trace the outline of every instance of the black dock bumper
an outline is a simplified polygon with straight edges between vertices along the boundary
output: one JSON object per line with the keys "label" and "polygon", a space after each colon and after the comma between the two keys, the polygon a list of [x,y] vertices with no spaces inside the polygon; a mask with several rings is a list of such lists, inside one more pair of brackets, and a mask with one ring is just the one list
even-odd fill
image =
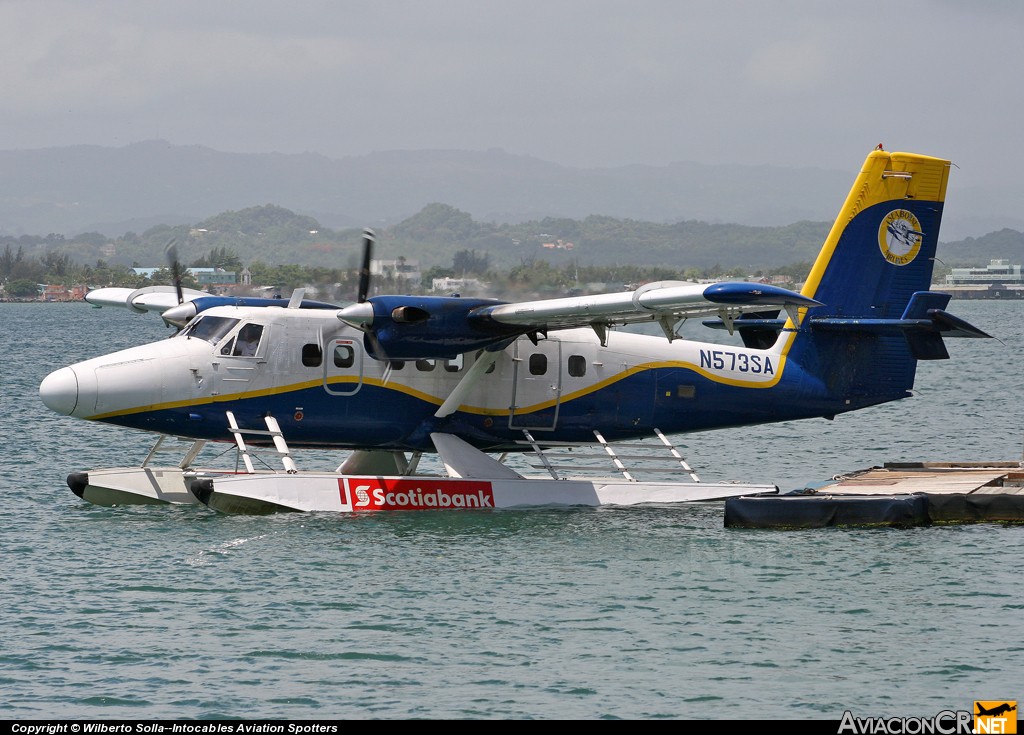
{"label": "black dock bumper", "polygon": [[727,499],[725,505],[725,526],[735,528],[821,528],[833,526],[884,526],[907,527],[930,524],[927,500],[923,494],[902,496],[868,497],[815,496],[789,495],[770,497],[740,497]]}
{"label": "black dock bumper", "polygon": [[730,498],[725,501],[724,526],[734,528],[764,528],[785,529],[822,528],[836,526],[882,527],[908,527],[945,524],[982,523],[1024,523],[1024,495],[1009,493],[935,493],[916,493],[888,496],[791,494],[772,497],[747,496]]}

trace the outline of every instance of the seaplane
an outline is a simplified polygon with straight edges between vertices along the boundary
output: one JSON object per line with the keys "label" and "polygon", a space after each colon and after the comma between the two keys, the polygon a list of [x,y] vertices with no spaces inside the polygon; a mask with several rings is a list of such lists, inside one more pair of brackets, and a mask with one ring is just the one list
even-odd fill
{"label": "seaplane", "polygon": [[[67,483],[78,497],[95,504],[200,503],[224,513],[333,512],[639,505],[704,501],[779,492],[773,483],[702,482],[670,438],[692,432],[835,416],[910,397],[918,360],[947,359],[946,337],[986,338],[990,335],[946,311],[951,295],[929,290],[951,163],[946,159],[877,149],[868,154],[800,291],[754,282],[656,282],[628,291],[514,302],[452,296],[371,295],[370,262],[375,233],[366,230],[357,299],[348,305],[308,301],[300,288],[287,299],[240,299],[183,290],[179,284],[134,290],[101,287],[85,296],[90,303],[157,313],[178,331],[171,337],[59,368],[45,377],[38,390],[43,403],[58,414],[149,433],[157,439],[142,465],[71,472]],[[663,448],[673,471],[654,479],[640,478],[624,461],[652,444]],[[300,469],[293,456],[298,449],[341,451],[345,457],[333,471]],[[734,344],[682,337],[682,324],[695,318],[701,326],[727,331]],[[217,469],[196,463],[207,444],[233,451],[234,466]],[[184,441],[187,447],[177,464],[157,464],[156,451],[168,440]],[[594,478],[573,469],[594,455],[608,459],[613,471]],[[576,450],[573,465],[551,455]],[[536,463],[518,467],[509,459],[526,456]],[[257,458],[271,452],[278,467]]]}

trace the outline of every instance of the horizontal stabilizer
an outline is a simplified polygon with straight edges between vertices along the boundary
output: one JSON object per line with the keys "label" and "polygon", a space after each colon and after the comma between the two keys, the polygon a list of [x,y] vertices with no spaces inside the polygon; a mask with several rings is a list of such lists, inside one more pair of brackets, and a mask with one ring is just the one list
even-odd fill
{"label": "horizontal stabilizer", "polygon": [[903,314],[903,320],[928,319],[944,336],[953,337],[991,338],[990,335],[944,310],[951,298],[950,294],[938,292],[914,292]]}
{"label": "horizontal stabilizer", "polygon": [[807,321],[812,330],[887,333],[907,333],[911,332],[934,333],[938,336],[955,337],[992,338],[990,335],[965,321],[944,311],[936,309],[928,312],[927,318],[911,319],[865,319],[828,317],[812,318]]}
{"label": "horizontal stabilizer", "polygon": [[944,337],[992,338],[992,336],[962,319],[939,309],[928,312],[930,317]]}
{"label": "horizontal stabilizer", "polygon": [[807,323],[812,331],[839,331],[884,334],[903,334],[914,358],[921,360],[948,359],[949,355],[943,342],[943,337],[991,338],[989,334],[938,307],[947,305],[950,295],[934,292],[918,292],[913,294],[901,319],[868,318],[864,319],[828,317],[811,317]]}
{"label": "horizontal stabilizer", "polygon": [[[905,335],[915,359],[948,359],[948,353],[942,341],[943,337],[991,338],[990,334],[943,310],[951,298],[950,294],[926,291],[914,293],[900,319],[840,317],[810,317],[804,324],[812,330]],[[771,345],[779,332],[784,328],[786,320],[778,317],[778,312],[745,313],[730,324],[721,319],[709,319],[702,322],[704,326],[716,329],[738,330],[746,347],[765,348]]]}

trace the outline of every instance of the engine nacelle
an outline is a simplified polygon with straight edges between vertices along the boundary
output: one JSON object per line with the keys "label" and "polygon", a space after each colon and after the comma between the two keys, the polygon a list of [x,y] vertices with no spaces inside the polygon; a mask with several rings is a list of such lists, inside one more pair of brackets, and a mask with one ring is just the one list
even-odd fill
{"label": "engine nacelle", "polygon": [[489,347],[533,330],[519,326],[504,325],[487,318],[474,318],[473,310],[506,303],[492,299],[420,296],[378,296],[340,310],[337,316],[342,321],[366,332],[364,343],[367,353],[379,360],[452,359],[461,354]]}

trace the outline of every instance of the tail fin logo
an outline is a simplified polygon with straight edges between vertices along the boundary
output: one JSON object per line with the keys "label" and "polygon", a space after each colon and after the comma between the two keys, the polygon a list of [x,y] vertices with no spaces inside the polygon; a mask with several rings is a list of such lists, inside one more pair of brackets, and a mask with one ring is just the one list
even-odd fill
{"label": "tail fin logo", "polygon": [[924,235],[919,219],[910,211],[903,209],[898,209],[892,211],[884,217],[879,227],[878,238],[880,250],[887,261],[893,265],[904,266],[912,262],[919,253]]}

